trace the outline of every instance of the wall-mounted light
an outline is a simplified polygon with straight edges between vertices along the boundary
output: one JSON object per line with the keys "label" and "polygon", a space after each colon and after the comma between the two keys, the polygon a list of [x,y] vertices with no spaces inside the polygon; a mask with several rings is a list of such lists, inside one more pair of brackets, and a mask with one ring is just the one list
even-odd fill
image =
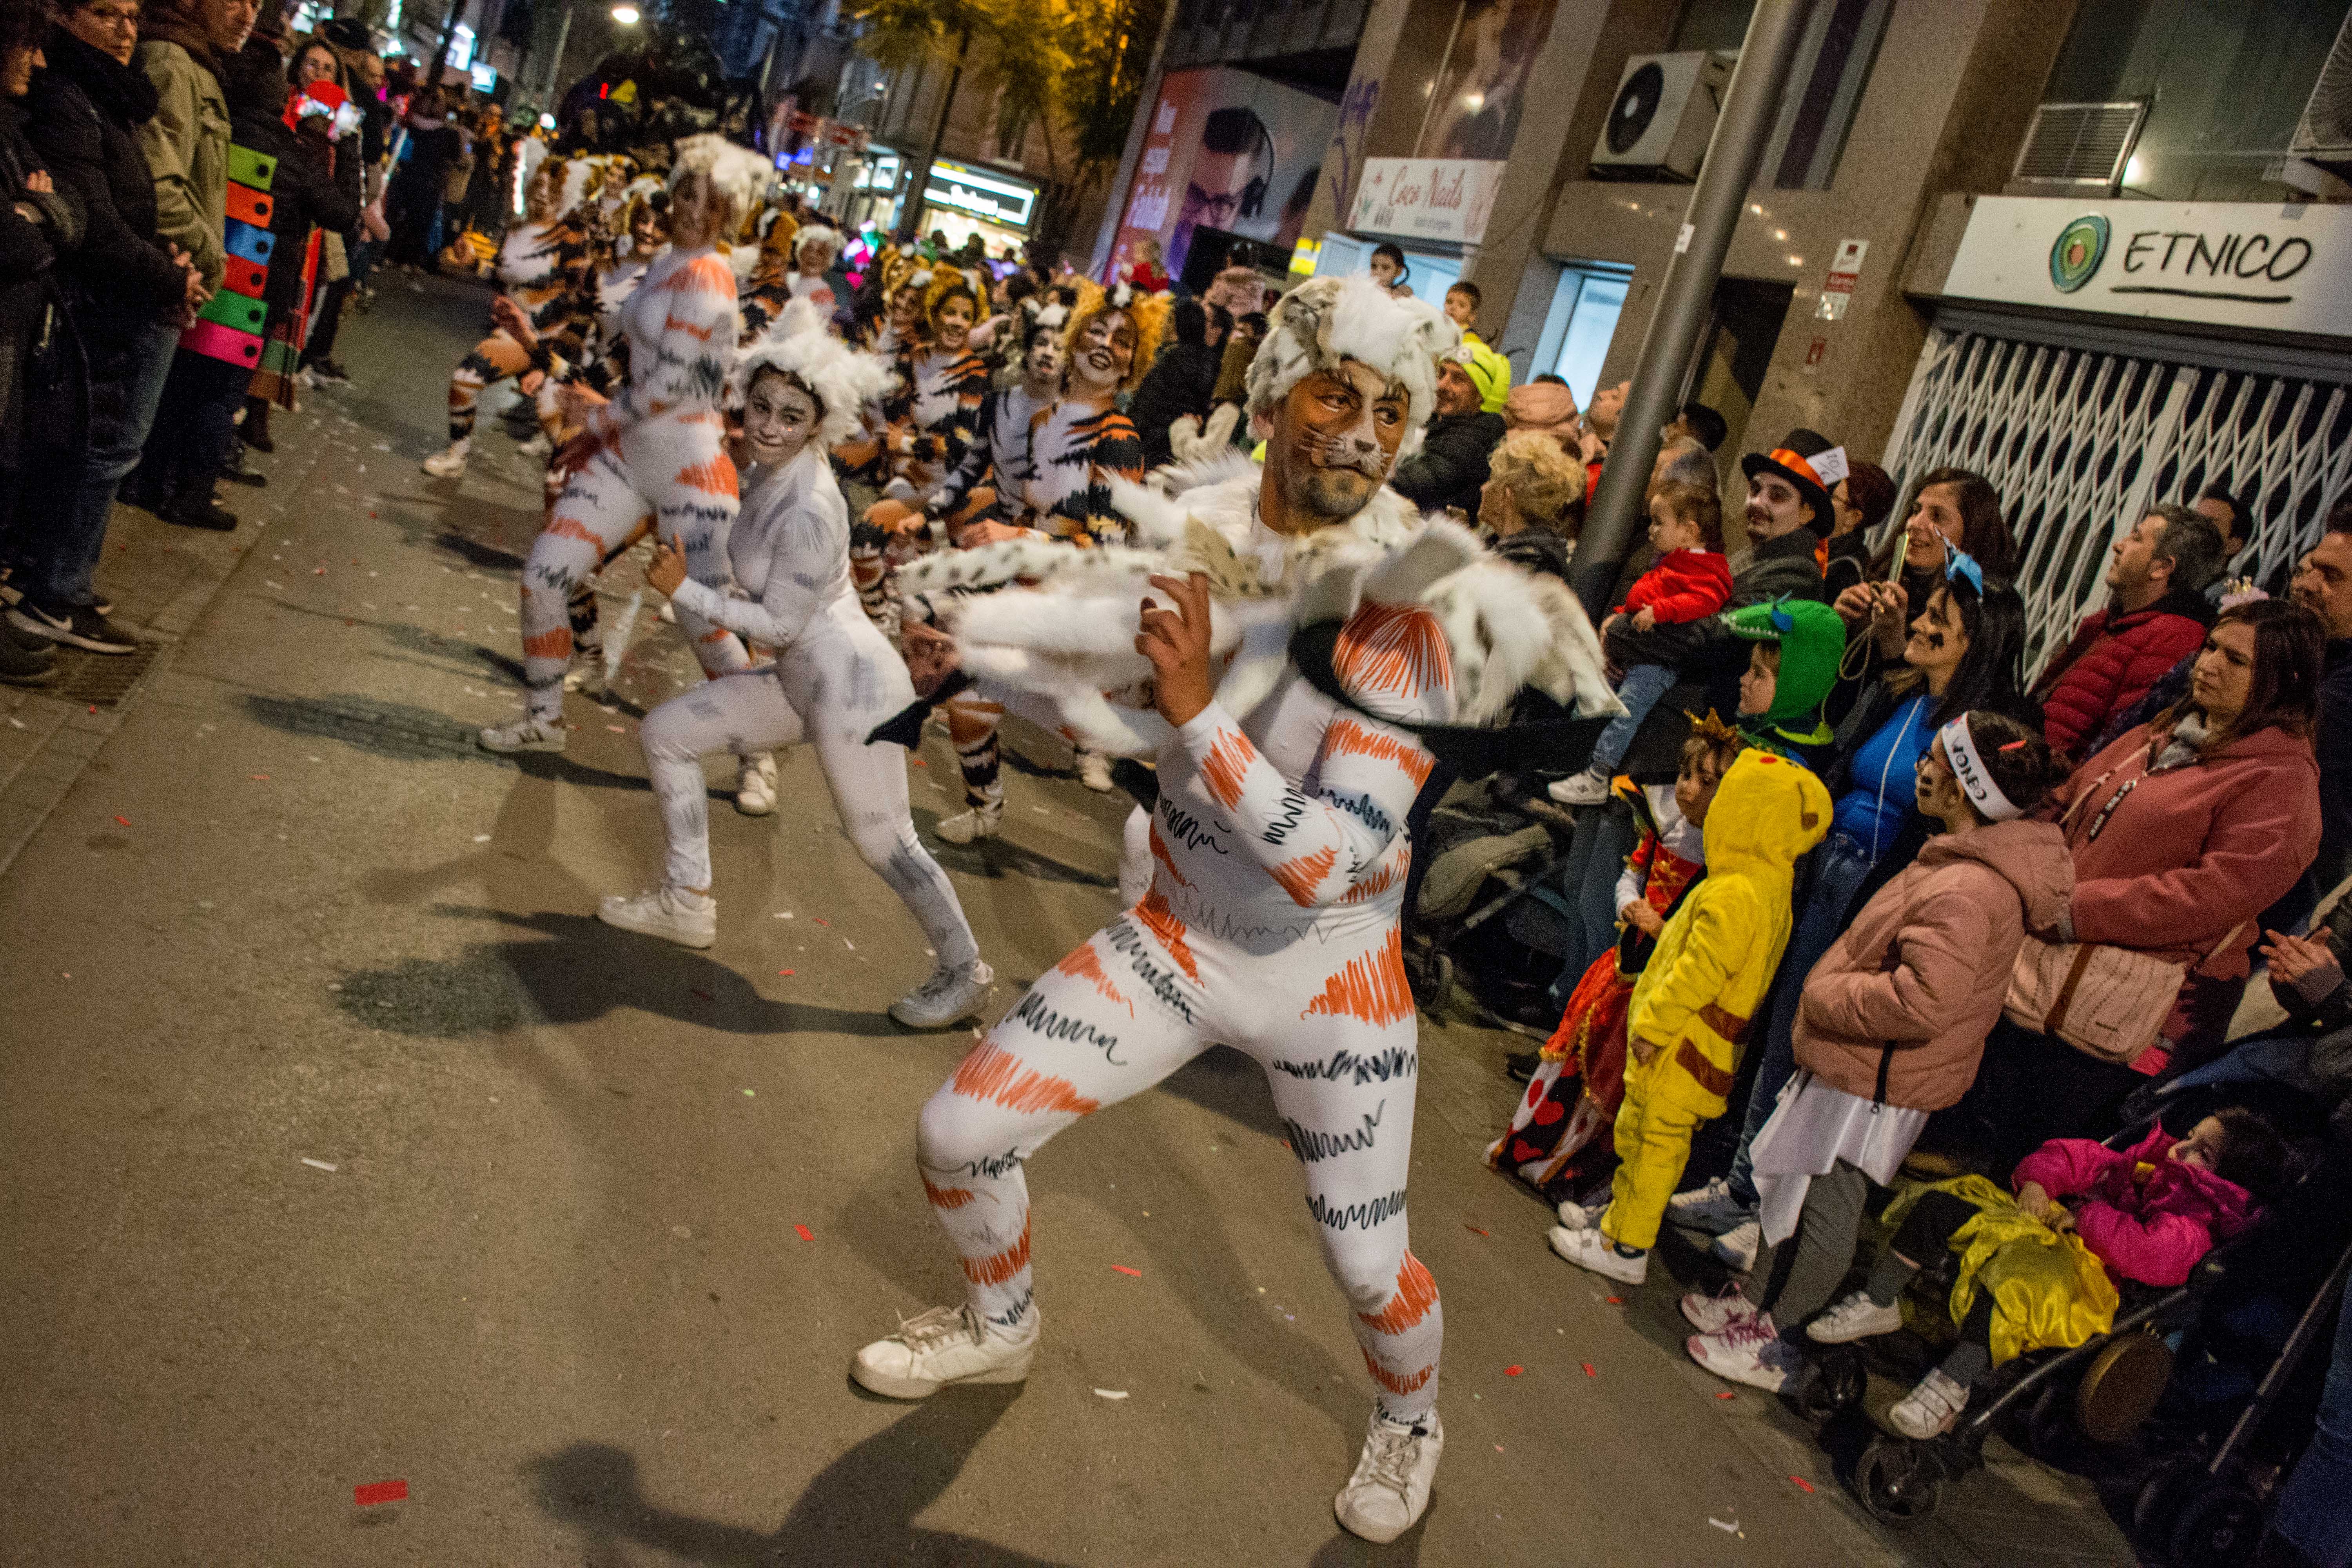
{"label": "wall-mounted light", "polygon": [[623,26],[635,26],[641,20],[641,13],[636,5],[623,4],[613,6],[610,14],[614,21]]}

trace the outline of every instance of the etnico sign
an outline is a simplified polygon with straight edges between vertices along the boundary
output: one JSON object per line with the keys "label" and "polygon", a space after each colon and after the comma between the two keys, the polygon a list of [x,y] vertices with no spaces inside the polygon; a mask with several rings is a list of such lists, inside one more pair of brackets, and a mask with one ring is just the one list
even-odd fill
{"label": "etnico sign", "polygon": [[2352,259],[2352,208],[2208,203],[2075,202],[2060,199],[1986,197],[1978,200],[1943,289],[1945,295],[2075,310],[2324,336],[2352,337],[2352,290],[2346,289],[2344,268]]}

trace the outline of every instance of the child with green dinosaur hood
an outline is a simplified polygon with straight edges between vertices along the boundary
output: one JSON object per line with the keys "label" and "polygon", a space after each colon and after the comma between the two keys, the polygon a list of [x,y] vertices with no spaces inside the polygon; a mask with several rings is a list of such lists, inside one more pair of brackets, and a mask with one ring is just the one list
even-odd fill
{"label": "child with green dinosaur hood", "polygon": [[1748,671],[1742,679],[1736,722],[1751,744],[1809,766],[1833,740],[1832,731],[1822,721],[1821,709],[1836,680],[1845,645],[1844,623],[1830,605],[1814,600],[1783,598],[1743,607],[1723,617],[1735,636],[1752,644]]}

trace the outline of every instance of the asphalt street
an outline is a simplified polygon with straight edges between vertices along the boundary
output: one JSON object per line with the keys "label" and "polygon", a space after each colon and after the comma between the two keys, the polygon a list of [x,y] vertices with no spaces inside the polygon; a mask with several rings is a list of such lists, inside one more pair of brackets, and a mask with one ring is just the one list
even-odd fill
{"label": "asphalt street", "polygon": [[[218,574],[110,726],[32,763],[57,781],[0,884],[0,1563],[32,1564],[1522,1564],[2120,1563],[2132,1558],[2086,1483],[1997,1448],[1925,1531],[1885,1534],[1851,1503],[1813,1435],[1773,1400],[1717,1383],[1686,1362],[1674,1296],[1697,1266],[1676,1252],[1644,1290],[1607,1291],[1546,1252],[1547,1209],[1480,1163],[1515,1095],[1499,1065],[1515,1037],[1424,1019],[1413,1243],[1444,1292],[1446,1454],[1424,1524],[1385,1550],[1344,1536],[1329,1506],[1360,1445],[1370,1388],[1257,1069],[1223,1051],[1064,1134],[1031,1167],[1045,1346],[1025,1387],[953,1391],[917,1406],[864,1396],[845,1377],[851,1351],[961,1287],[912,1169],[914,1112],[971,1044],[970,1031],[909,1035],[882,1010],[929,967],[913,922],[849,847],[810,756],[783,757],[780,814],[751,820],[728,808],[732,770],[711,769],[719,943],[701,954],[600,926],[594,902],[656,878],[660,835],[636,736],[646,709],[696,676],[675,630],[646,613],[610,696],[572,695],[568,752],[511,761],[478,752],[470,733],[517,702],[517,570],[539,523],[538,475],[491,416],[461,482],[426,479],[417,460],[442,446],[445,376],[486,321],[479,285],[392,277],[343,336],[353,387],[303,395],[236,536],[206,545]],[[1011,772],[1005,837],[940,855],[1000,979],[988,1016],[1113,912],[1121,798],[1088,795],[1045,742]],[[102,580],[133,586],[189,540],[129,511]],[[935,735],[913,763],[917,826],[959,808],[952,752]],[[71,736],[79,708],[36,698],[9,721]],[[630,559],[604,585],[613,622],[637,584]]]}

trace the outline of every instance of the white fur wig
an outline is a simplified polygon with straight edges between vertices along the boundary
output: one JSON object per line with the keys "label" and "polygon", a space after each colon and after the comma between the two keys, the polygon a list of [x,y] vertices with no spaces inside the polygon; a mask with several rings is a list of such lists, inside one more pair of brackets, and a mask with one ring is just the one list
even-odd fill
{"label": "white fur wig", "polygon": [[892,375],[889,366],[878,358],[852,348],[829,332],[824,314],[808,299],[790,301],[773,326],[751,346],[737,353],[730,382],[730,403],[741,404],[760,373],[772,369],[792,377],[809,392],[820,407],[815,439],[827,451],[858,429],[864,406],[887,390]]}
{"label": "white fur wig", "polygon": [[669,175],[669,187],[674,195],[678,181],[691,173],[708,175],[716,190],[730,200],[738,222],[758,212],[766,191],[774,179],[774,169],[762,155],[709,132],[680,139],[676,144],[674,162]]}
{"label": "white fur wig", "polygon": [[1366,277],[1310,279],[1285,294],[1270,312],[1267,335],[1252,360],[1246,377],[1249,415],[1270,416],[1295,386],[1308,374],[1352,359],[1402,384],[1408,398],[1408,426],[1400,455],[1416,451],[1434,404],[1438,358],[1459,343],[1459,330],[1438,310],[1419,300],[1394,298]]}
{"label": "white fur wig", "polygon": [[1623,712],[1607,680],[1601,645],[1580,605],[1562,585],[1494,557],[1458,524],[1420,518],[1402,497],[1383,488],[1352,521],[1291,542],[1278,577],[1268,581],[1256,556],[1246,550],[1261,473],[1245,459],[1161,468],[1153,478],[1174,494],[1114,480],[1113,503],[1135,523],[1135,546],[1087,549],[1036,537],[928,556],[900,569],[898,583],[908,593],[941,591],[936,605],[956,637],[963,667],[981,680],[982,691],[1047,724],[1069,723],[1095,747],[1116,754],[1151,755],[1171,733],[1155,711],[1107,699],[1151,678],[1151,666],[1134,647],[1138,605],[1152,573],[1203,572],[1211,585],[1213,656],[1230,660],[1216,690],[1229,712],[1244,716],[1272,691],[1286,663],[1291,632],[1307,622],[1346,618],[1363,602],[1424,604],[1438,618],[1452,650],[1458,724],[1488,725],[1503,718],[1517,690],[1531,685],[1590,718]]}

